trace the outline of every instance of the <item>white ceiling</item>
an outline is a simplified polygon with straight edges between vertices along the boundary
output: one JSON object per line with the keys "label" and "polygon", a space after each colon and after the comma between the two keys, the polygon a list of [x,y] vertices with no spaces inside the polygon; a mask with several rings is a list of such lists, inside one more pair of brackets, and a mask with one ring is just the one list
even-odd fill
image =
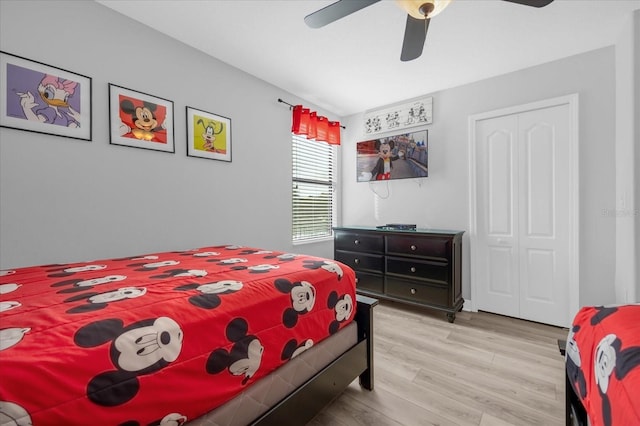
{"label": "white ceiling", "polygon": [[406,14],[393,0],[384,0],[319,29],[310,29],[303,21],[305,16],[335,1],[333,0],[187,0],[96,0],[102,4],[206,53],[340,116],[345,116],[576,54],[614,44],[626,19],[630,19],[631,11],[640,9],[640,0],[556,0],[548,6],[538,9],[498,0],[454,0],[442,13],[431,20],[423,55],[415,61],[401,62],[400,57]]}

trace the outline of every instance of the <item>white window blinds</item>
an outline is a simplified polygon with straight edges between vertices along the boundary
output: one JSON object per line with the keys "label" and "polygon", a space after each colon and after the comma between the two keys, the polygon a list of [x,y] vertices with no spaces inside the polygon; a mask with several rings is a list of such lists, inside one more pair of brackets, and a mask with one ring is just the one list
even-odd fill
{"label": "white window blinds", "polygon": [[335,185],[336,147],[323,142],[311,141],[301,136],[292,134],[292,242],[301,242],[330,237],[332,233],[335,201]]}

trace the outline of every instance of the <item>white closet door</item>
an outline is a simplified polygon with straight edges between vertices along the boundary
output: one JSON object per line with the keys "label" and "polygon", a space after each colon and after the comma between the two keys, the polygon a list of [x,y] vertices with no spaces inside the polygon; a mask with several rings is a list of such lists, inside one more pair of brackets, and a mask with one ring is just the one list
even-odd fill
{"label": "white closet door", "polygon": [[511,115],[480,121],[476,123],[477,157],[477,179],[478,233],[479,260],[478,264],[479,290],[476,294],[479,309],[511,316],[519,317],[518,255],[516,203],[517,192],[518,146],[517,115]]}
{"label": "white closet door", "polygon": [[482,310],[555,325],[566,326],[569,314],[569,238],[570,198],[569,176],[570,146],[569,142],[570,112],[568,104],[476,121],[476,134],[477,276],[477,308]]}
{"label": "white closet door", "polygon": [[520,317],[526,319],[557,325],[565,325],[569,314],[568,299],[569,268],[570,188],[569,166],[570,162],[569,128],[570,116],[567,104],[518,114],[519,133],[518,144],[520,148],[519,169],[519,230],[518,234],[520,255],[519,268],[520,298]]}

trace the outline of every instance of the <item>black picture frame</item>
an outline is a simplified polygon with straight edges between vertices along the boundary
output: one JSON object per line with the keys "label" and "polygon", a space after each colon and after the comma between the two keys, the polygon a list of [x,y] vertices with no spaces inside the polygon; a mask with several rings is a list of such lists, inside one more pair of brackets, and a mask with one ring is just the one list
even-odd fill
{"label": "black picture frame", "polygon": [[8,128],[87,141],[92,141],[92,81],[91,77],[6,52],[0,50],[0,65],[2,78],[0,80],[0,127]]}
{"label": "black picture frame", "polygon": [[110,144],[173,153],[175,153],[174,120],[174,112],[173,101],[109,83],[109,122]]}
{"label": "black picture frame", "polygon": [[231,136],[231,119],[223,116],[187,106],[186,108],[187,138],[187,156],[203,158],[222,161],[231,162],[232,145]]}

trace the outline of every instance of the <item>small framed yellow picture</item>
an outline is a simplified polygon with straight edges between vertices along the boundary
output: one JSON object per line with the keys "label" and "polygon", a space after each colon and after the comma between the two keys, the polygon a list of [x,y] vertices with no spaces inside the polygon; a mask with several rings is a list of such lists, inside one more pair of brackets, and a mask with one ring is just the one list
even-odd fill
{"label": "small framed yellow picture", "polygon": [[187,156],[231,162],[231,119],[226,117],[204,111],[187,106],[186,108],[187,124]]}

